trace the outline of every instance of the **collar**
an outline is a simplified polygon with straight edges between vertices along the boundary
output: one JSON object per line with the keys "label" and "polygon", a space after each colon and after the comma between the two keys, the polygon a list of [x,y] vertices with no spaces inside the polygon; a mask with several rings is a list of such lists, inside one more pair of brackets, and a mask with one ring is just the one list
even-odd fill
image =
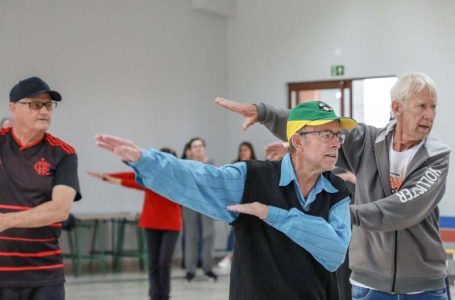
{"label": "collar", "polygon": [[389,122],[380,132],[376,138],[375,143],[377,143],[381,142],[385,140],[389,134],[392,134],[393,136],[393,132],[396,126],[396,121],[397,120],[393,119],[389,121]]}
{"label": "collar", "polygon": [[[283,158],[281,164],[281,173],[280,177],[279,186],[286,186],[293,182],[297,188],[297,192],[300,198],[304,200],[303,194],[301,192],[295,173],[291,160],[289,153],[287,153]],[[308,197],[308,200],[305,206],[309,205],[309,204],[315,200],[317,194],[324,190],[329,193],[334,193],[339,192],[330,182],[326,177],[320,174],[315,184]]]}
{"label": "collar", "polygon": [[44,133],[44,135],[38,139],[26,145],[22,143],[18,137],[15,134],[13,130],[13,128],[11,128],[11,134],[14,140],[19,147],[20,150],[24,150],[32,147],[38,144],[42,141],[43,141],[46,135],[46,133]]}

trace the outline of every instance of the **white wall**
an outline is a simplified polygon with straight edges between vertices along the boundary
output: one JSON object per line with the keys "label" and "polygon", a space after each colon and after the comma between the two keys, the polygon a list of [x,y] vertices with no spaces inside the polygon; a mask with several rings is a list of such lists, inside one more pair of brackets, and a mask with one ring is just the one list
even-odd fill
{"label": "white wall", "polygon": [[169,146],[181,153],[184,143],[192,136],[203,136],[207,141],[209,155],[219,163],[224,163],[223,158],[230,156],[226,151],[225,126],[227,115],[212,103],[213,98],[227,93],[227,52],[226,19],[191,9],[190,1],[184,0],[76,0],[42,0],[38,1],[18,0],[1,0],[0,5],[0,96],[0,116],[6,116],[9,90],[19,80],[32,75],[39,75],[63,95],[64,99],[55,112],[53,125],[50,132],[74,145],[79,153],[79,173],[84,200],[74,205],[77,212],[141,211],[143,193],[109,185],[85,176],[86,170],[116,171],[129,169],[118,160],[94,146],[95,133],[110,133],[130,138],[141,145],[158,147]]}
{"label": "white wall", "polygon": [[[286,106],[286,83],[293,81],[323,80],[329,78],[330,64],[345,64],[346,77],[356,77],[399,74],[409,70],[421,70],[433,77],[439,88],[440,107],[434,133],[451,145],[455,142],[455,131],[448,130],[452,116],[452,71],[454,67],[455,40],[453,36],[455,2],[448,0],[428,1],[424,0],[378,1],[350,0],[337,1],[281,0],[237,0],[234,16],[229,19],[191,9],[190,0],[76,0],[0,0],[0,96],[0,116],[6,115],[9,89],[20,79],[32,75],[40,75],[64,95],[64,100],[57,110],[51,132],[74,145],[80,156],[80,176],[84,197],[83,202],[75,205],[76,211],[140,211],[140,193],[93,181],[85,176],[86,170],[114,171],[128,169],[115,159],[94,146],[93,135],[102,131],[128,137],[143,145],[158,147],[171,146],[180,152],[184,142],[191,136],[200,135],[207,139],[209,153],[220,165],[234,158],[240,140],[251,140],[262,158],[262,147],[275,139],[260,126],[256,126],[245,133],[240,131],[241,118],[223,111],[212,104],[212,99],[218,95],[246,101],[265,101],[281,107]],[[442,204],[443,214],[455,214],[455,206],[448,200],[454,197],[454,171],[450,171],[446,196]],[[335,55],[335,49],[341,49],[341,55]]]}
{"label": "white wall", "polygon": [[[449,0],[443,1],[410,0],[394,1],[390,0],[380,1],[348,0],[343,1],[263,0],[238,0],[237,5],[237,15],[230,19],[228,34],[229,97],[250,102],[264,101],[284,108],[287,104],[285,82],[321,80],[330,79],[330,64],[345,64],[345,77],[358,77],[400,74],[406,71],[419,70],[428,73],[437,83],[439,90],[439,107],[436,125],[433,132],[452,146],[455,141],[455,130],[448,130],[452,124],[454,104],[452,100],[455,63],[453,56],[455,49],[454,29],[455,25],[455,2]],[[241,118],[230,115],[230,151],[233,152],[238,142],[243,139],[249,139],[257,146],[262,146],[275,139],[260,126],[245,134],[239,133]],[[455,196],[455,171],[453,167],[449,175],[447,192],[441,206],[443,215],[455,214],[455,206],[451,201]],[[339,57],[333,53],[338,48],[343,51]]]}

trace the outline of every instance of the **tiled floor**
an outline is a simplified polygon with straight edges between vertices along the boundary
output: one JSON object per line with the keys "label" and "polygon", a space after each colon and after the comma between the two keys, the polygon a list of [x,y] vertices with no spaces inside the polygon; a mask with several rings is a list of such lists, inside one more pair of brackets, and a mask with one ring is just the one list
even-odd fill
{"label": "tiled floor", "polygon": [[[66,292],[66,300],[99,300],[103,299],[116,300],[148,300],[148,283],[146,274],[142,273],[123,273],[121,274],[100,275],[92,276],[84,276],[77,278],[71,277],[67,277]],[[201,275],[197,276],[194,282],[188,284],[183,277],[184,273],[179,269],[174,269],[172,275],[171,300],[227,300],[229,289],[229,276],[226,274],[220,274],[219,279],[216,283],[205,280]],[[453,296],[455,292],[453,284],[450,289]],[[216,270],[217,272],[222,273],[222,270]]]}
{"label": "tiled floor", "polygon": [[[116,274],[89,276],[82,276],[78,278],[71,277],[67,277],[66,292],[66,300],[99,300],[103,299],[116,300],[148,300],[148,282],[146,274],[138,273],[130,273],[128,274]],[[198,274],[193,283],[187,283],[183,277],[184,273],[180,269],[175,269],[172,274],[171,299],[176,300],[227,300],[229,289],[229,276],[226,274],[220,274],[218,282],[207,281],[203,276]]]}

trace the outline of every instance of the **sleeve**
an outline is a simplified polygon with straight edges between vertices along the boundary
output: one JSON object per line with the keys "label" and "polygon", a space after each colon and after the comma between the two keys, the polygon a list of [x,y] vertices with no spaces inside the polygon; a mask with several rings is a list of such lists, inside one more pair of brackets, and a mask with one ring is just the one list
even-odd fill
{"label": "sleeve", "polygon": [[371,231],[393,231],[411,227],[419,223],[429,215],[436,207],[442,198],[445,192],[449,163],[449,153],[446,153],[433,160],[433,162],[413,173],[412,177],[406,180],[399,191],[385,198],[369,203],[354,205],[350,207],[353,225]]}
{"label": "sleeve", "polygon": [[275,136],[281,140],[287,141],[286,129],[287,125],[286,126],[289,113],[289,110],[285,109],[278,109],[272,106],[262,103],[256,105],[258,112],[258,121],[262,124]]}
{"label": "sleeve", "polygon": [[130,188],[144,191],[147,190],[147,189],[138,184],[135,180],[135,173],[133,172],[120,172],[118,173],[110,173],[107,175],[117,178],[121,180],[121,184],[122,186]]}
{"label": "sleeve", "polygon": [[366,141],[366,136],[367,126],[365,124],[359,123],[357,127],[353,129],[349,130],[342,130],[346,137],[345,141],[342,146],[339,150],[336,166],[350,171],[355,174],[356,174],[358,170],[364,154],[365,145]]}
{"label": "sleeve", "polygon": [[70,154],[63,157],[63,158],[58,164],[55,171],[53,182],[53,186],[62,185],[68,186],[72,188],[76,191],[76,195],[74,200],[77,201],[81,199],[80,187],[79,183],[78,174],[77,167],[78,169],[78,160],[76,154]]}
{"label": "sleeve", "polygon": [[108,175],[119,179],[135,179],[135,173],[133,172],[119,172],[117,173],[108,173]]}
{"label": "sleeve", "polygon": [[172,201],[208,216],[226,222],[232,222],[237,218],[238,213],[227,210],[228,205],[238,204],[242,201],[246,175],[246,164],[242,162],[221,167],[217,167],[194,161],[178,159],[171,155],[151,149],[141,149],[141,159],[137,162],[128,164],[134,168],[136,175],[136,179],[138,183]]}
{"label": "sleeve", "polygon": [[345,259],[351,235],[351,230],[349,208],[350,198],[348,197],[335,204],[330,210],[328,221],[320,217],[308,215],[301,211],[294,208],[286,210],[275,207],[270,207],[269,213],[265,221],[268,224],[282,232],[295,242],[306,250],[327,270],[331,272],[335,272]]}

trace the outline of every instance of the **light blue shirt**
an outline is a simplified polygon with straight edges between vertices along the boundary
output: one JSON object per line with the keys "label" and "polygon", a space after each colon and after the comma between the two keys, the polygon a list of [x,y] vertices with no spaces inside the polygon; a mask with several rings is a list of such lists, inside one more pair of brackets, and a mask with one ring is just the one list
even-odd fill
{"label": "light blue shirt", "polygon": [[[217,167],[194,161],[178,159],[171,155],[152,149],[142,149],[140,161],[128,164],[136,171],[136,179],[138,183],[175,202],[216,219],[231,223],[238,217],[238,213],[227,210],[228,205],[240,204],[242,200],[247,170],[247,164],[243,162]],[[327,270],[333,272],[341,265],[344,260],[349,243],[351,234],[349,207],[350,198],[346,197],[331,207],[327,221],[321,217],[309,215],[295,208],[288,210],[270,206],[265,222],[283,233],[310,253]],[[281,175],[279,185],[284,186],[294,184],[297,196],[303,208],[307,212],[318,193],[324,190],[329,193],[334,193],[339,191],[321,174],[306,200],[300,189],[288,153],[283,159],[281,165]]]}

